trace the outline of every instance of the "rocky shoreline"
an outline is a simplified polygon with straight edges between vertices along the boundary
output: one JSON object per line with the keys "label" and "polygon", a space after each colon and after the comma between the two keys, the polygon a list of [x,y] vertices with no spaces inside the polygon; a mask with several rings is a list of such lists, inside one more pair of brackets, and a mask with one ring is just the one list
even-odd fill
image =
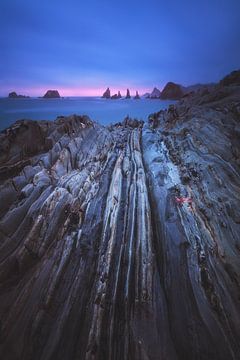
{"label": "rocky shoreline", "polygon": [[75,359],[132,360],[177,360],[208,359],[214,360],[239,359],[240,347],[240,213],[239,209],[240,175],[240,83],[237,76],[230,76],[210,90],[203,89],[183,97],[178,104],[149,116],[148,124],[127,117],[122,123],[104,127],[83,116],[58,117],[54,122],[21,120],[0,134],[0,236],[1,240],[0,263],[0,302],[1,328],[0,355],[7,360],[21,359],[62,360]]}

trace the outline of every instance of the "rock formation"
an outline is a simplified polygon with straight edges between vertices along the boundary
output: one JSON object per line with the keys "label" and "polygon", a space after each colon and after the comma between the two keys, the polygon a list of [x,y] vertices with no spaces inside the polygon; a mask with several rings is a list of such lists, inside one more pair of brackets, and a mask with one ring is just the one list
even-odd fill
{"label": "rock formation", "polygon": [[155,86],[152,92],[149,97],[149,98],[154,99],[159,99],[161,95],[161,91],[157,88]]}
{"label": "rock formation", "polygon": [[220,81],[220,84],[224,86],[233,85],[233,84],[236,85],[240,85],[240,70],[236,70],[232,72],[225,77]]}
{"label": "rock formation", "polygon": [[140,97],[138,91],[136,91],[136,95],[135,95],[134,99],[140,99]]}
{"label": "rock formation", "polygon": [[43,98],[60,98],[60,95],[58,91],[56,90],[49,90],[44,94]]}
{"label": "rock formation", "polygon": [[177,100],[181,99],[184,94],[184,93],[180,85],[172,82],[168,82],[164,88],[161,94],[161,99],[166,100],[166,99],[173,100]]}
{"label": "rock formation", "polygon": [[188,94],[187,95],[192,92],[200,92],[207,89],[209,91],[217,84],[213,83],[208,83],[204,84],[198,83],[200,84],[196,84],[188,86],[181,86],[182,91],[184,94],[184,95]]}
{"label": "rock formation", "polygon": [[111,95],[111,99],[118,99],[122,98],[120,91],[118,91],[118,93],[113,95],[112,97]]}
{"label": "rock formation", "polygon": [[129,89],[128,90],[127,88],[126,99],[130,99],[131,97]]}
{"label": "rock formation", "polygon": [[141,97],[145,98],[149,98],[150,97],[150,93],[146,93]]}
{"label": "rock formation", "polygon": [[8,98],[29,98],[29,96],[21,95],[19,95],[15,92],[10,92],[8,96]]}
{"label": "rock formation", "polygon": [[109,88],[107,88],[105,92],[103,94],[102,98],[110,99],[111,97],[111,93]]}
{"label": "rock formation", "polygon": [[240,85],[218,86],[205,95],[195,94],[183,99],[177,104],[150,116],[147,124],[128,117],[122,122],[105,128],[83,116],[58,117],[55,122],[37,121],[20,121],[0,134],[0,300],[1,328],[0,357],[5,360],[78,360],[154,360],[191,360],[195,359],[238,360],[240,351],[240,210],[239,202],[240,180]]}

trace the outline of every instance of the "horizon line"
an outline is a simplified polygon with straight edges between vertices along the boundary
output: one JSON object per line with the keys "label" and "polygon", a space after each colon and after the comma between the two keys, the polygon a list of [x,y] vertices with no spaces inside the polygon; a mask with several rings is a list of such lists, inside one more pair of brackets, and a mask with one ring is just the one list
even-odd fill
{"label": "horizon line", "polygon": [[143,95],[148,92],[152,92],[146,88],[140,87],[139,88],[131,86],[132,87],[126,88],[120,87],[118,88],[109,86],[104,88],[73,88],[65,87],[67,88],[61,87],[50,87],[32,88],[14,87],[15,86],[6,88],[0,93],[0,97],[8,97],[9,93],[14,92],[18,95],[23,95],[33,97],[43,97],[45,93],[49,90],[57,90],[61,97],[73,97],[90,96],[101,97],[108,87],[110,90],[112,95],[117,94],[119,90],[121,94],[124,97],[128,89],[130,90],[131,96],[135,96],[137,90],[139,95]]}

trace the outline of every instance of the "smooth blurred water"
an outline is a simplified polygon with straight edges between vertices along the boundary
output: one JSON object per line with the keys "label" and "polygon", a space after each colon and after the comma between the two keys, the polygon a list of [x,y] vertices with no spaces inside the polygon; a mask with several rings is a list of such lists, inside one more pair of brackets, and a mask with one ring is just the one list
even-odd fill
{"label": "smooth blurred water", "polygon": [[82,114],[88,115],[91,119],[104,125],[121,121],[128,115],[143,120],[147,120],[148,115],[152,113],[168,107],[168,106],[175,101],[168,101],[144,99],[138,100],[130,99],[108,100],[97,97],[73,97],[69,98],[54,99],[32,98],[14,99],[4,98],[0,98],[0,130],[2,130],[16,121],[20,119],[45,120],[55,120],[58,115],[69,115],[73,114],[84,115]]}

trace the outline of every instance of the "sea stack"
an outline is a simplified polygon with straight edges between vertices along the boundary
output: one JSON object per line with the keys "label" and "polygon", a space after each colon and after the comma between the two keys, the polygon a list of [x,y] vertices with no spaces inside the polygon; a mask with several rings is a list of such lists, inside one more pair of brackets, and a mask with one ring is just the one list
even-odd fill
{"label": "sea stack", "polygon": [[131,97],[129,89],[127,89],[126,99],[130,99]]}
{"label": "sea stack", "polygon": [[138,91],[136,91],[136,95],[135,95],[134,99],[140,99],[140,97]]}
{"label": "sea stack", "polygon": [[43,97],[44,98],[60,98],[60,95],[58,91],[56,90],[48,90]]}
{"label": "sea stack", "polygon": [[102,98],[110,99],[111,97],[111,93],[109,88],[109,86],[103,94]]}
{"label": "sea stack", "polygon": [[161,99],[166,100],[178,100],[182,98],[184,94],[183,89],[182,91],[181,85],[172,82],[168,82],[164,88],[161,94]]}
{"label": "sea stack", "polygon": [[111,96],[111,99],[118,99],[122,98],[120,91],[118,91],[118,94],[113,94],[115,95]]}
{"label": "sea stack", "polygon": [[161,95],[161,91],[157,88],[155,86],[152,92],[149,97],[149,98],[154,99],[159,99]]}

